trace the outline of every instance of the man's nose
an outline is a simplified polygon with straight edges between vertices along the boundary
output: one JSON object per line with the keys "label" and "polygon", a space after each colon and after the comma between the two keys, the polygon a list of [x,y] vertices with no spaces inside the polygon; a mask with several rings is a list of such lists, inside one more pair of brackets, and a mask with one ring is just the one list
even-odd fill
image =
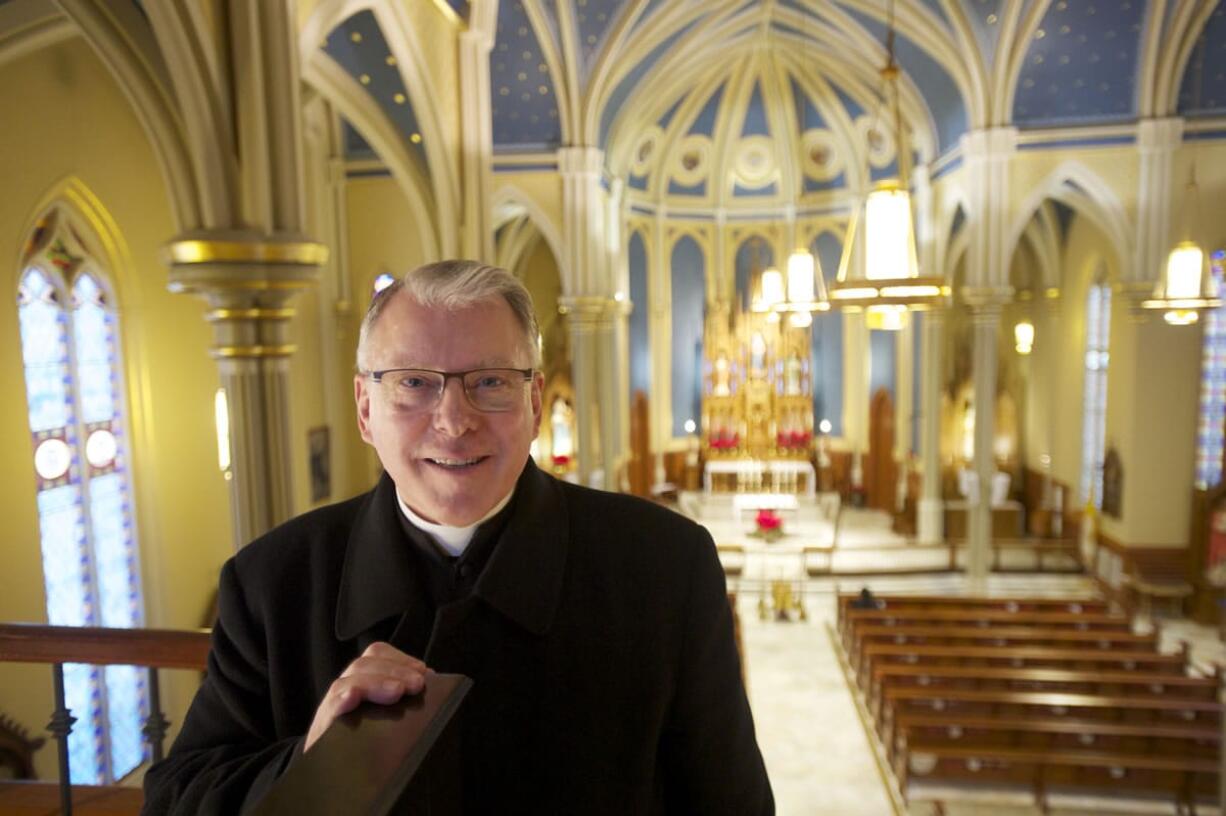
{"label": "man's nose", "polygon": [[463,382],[458,377],[447,379],[434,414],[435,418],[434,424],[437,429],[450,435],[458,436],[475,427],[478,417],[478,413],[471,404],[464,390]]}

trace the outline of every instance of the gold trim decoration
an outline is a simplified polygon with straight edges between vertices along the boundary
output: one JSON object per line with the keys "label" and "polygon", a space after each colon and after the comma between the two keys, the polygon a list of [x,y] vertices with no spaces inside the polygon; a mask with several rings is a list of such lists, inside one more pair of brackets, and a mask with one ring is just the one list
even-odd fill
{"label": "gold trim decoration", "polygon": [[258,358],[290,357],[297,349],[296,345],[290,344],[272,346],[266,345],[215,346],[210,349],[210,355],[215,359]]}
{"label": "gold trim decoration", "polygon": [[313,266],[320,266],[327,262],[329,255],[328,246],[313,242],[273,242],[189,239],[171,242],[165,246],[165,256],[170,263],[183,265],[232,262],[293,264]]}
{"label": "gold trim decoration", "polygon": [[251,319],[256,320],[288,320],[295,316],[296,312],[294,308],[217,308],[206,313],[205,317],[208,322],[234,321]]}

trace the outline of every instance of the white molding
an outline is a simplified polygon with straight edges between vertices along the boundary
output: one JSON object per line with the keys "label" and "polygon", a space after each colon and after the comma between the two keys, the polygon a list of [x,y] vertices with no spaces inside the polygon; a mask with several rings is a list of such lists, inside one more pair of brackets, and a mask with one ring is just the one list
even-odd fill
{"label": "white molding", "polygon": [[303,79],[315,87],[362,135],[382,159],[405,195],[421,240],[423,255],[429,258],[442,257],[439,238],[435,230],[435,220],[439,211],[429,181],[407,149],[399,132],[373,100],[352,77],[321,50],[316,50],[302,68]]}

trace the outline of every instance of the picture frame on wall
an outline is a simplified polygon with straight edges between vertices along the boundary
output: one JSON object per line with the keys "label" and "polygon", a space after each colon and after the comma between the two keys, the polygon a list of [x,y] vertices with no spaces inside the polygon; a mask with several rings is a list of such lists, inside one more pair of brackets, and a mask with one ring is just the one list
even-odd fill
{"label": "picture frame on wall", "polygon": [[329,427],[325,425],[312,428],[308,430],[308,444],[310,491],[312,503],[322,502],[330,498],[332,494],[330,458],[330,436]]}

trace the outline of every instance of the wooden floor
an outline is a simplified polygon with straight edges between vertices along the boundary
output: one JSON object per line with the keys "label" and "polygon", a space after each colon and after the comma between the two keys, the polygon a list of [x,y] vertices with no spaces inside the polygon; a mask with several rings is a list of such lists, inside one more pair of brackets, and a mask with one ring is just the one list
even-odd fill
{"label": "wooden floor", "polygon": [[[15,781],[2,781],[0,785],[0,813],[4,816],[50,816],[61,813],[59,788],[55,783]],[[73,816],[137,816],[142,806],[143,794],[140,788],[87,786],[79,785],[73,788]]]}

